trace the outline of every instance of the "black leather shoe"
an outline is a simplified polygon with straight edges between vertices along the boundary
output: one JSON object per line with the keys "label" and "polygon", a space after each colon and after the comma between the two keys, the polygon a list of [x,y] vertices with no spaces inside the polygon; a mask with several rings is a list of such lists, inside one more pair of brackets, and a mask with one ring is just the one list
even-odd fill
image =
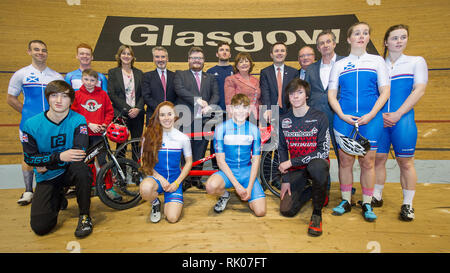
{"label": "black leather shoe", "polygon": [[184,180],[182,184],[182,191],[185,192],[188,188],[192,187],[192,182],[189,180]]}

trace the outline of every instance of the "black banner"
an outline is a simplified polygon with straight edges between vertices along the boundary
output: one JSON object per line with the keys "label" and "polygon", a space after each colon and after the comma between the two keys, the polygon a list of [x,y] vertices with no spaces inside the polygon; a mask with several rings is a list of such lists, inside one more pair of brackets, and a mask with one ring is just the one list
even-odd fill
{"label": "black banner", "polygon": [[[287,61],[297,61],[299,48],[309,44],[317,52],[315,43],[317,36],[322,30],[331,29],[337,38],[336,54],[347,56],[349,52],[349,48],[346,35],[347,29],[358,20],[355,14],[345,15],[287,18],[241,19],[185,19],[125,17],[107,16],[103,28],[94,51],[96,61],[115,61],[115,55],[120,44],[126,44],[132,47],[138,62],[152,62],[151,48],[158,45],[164,46],[168,50],[170,62],[187,62],[187,53],[190,47],[199,46],[203,48],[207,62],[213,62],[217,61],[216,53],[218,40],[230,42],[233,56],[242,51],[249,52],[255,61],[271,61],[270,55],[270,47],[277,41],[285,42],[288,47]],[[368,53],[379,54],[371,41],[367,49]]]}

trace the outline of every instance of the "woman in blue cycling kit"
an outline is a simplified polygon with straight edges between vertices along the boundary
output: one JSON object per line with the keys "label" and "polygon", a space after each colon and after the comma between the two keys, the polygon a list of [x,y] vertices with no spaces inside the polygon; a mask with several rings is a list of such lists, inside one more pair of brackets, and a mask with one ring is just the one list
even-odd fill
{"label": "woman in blue cycling kit", "polygon": [[[335,112],[334,123],[335,137],[349,136],[356,122],[359,124],[360,133],[370,141],[371,149],[365,156],[360,156],[358,159],[361,170],[360,178],[363,196],[362,206],[364,219],[368,221],[373,221],[377,218],[372,209],[371,203],[375,181],[375,159],[377,147],[377,141],[383,127],[383,119],[379,112],[389,97],[390,91],[388,70],[382,57],[366,53],[366,49],[370,39],[370,27],[367,23],[359,22],[350,27],[347,33],[347,40],[350,45],[350,55],[336,62],[333,67],[330,76],[328,96],[329,102]],[[339,146],[339,177],[341,193],[343,201],[333,210],[333,215],[341,215],[351,210],[351,192],[353,181],[353,167],[355,160],[355,156],[347,154]],[[337,99],[338,89],[340,93],[340,100]]]}
{"label": "woman in blue cycling kit", "polygon": [[376,157],[376,162],[375,166],[377,175],[374,196],[372,200],[373,206],[381,207],[383,203],[382,192],[386,177],[386,169],[385,165],[387,160],[390,147],[392,143],[395,154],[396,160],[400,168],[400,180],[403,191],[403,202],[400,213],[400,218],[406,221],[410,221],[414,219],[414,210],[412,205],[417,179],[414,163],[414,155],[417,139],[417,129],[414,117],[414,112],[413,108],[424,94],[428,79],[428,71],[426,62],[421,56],[409,56],[402,54],[407,45],[409,33],[408,26],[402,24],[391,26],[386,32],[384,38],[384,57],[389,70],[391,82],[391,94],[389,99],[381,111],[383,116],[384,126],[379,142],[379,146]]}
{"label": "woman in blue cycling kit", "polygon": [[[164,200],[165,204],[164,211],[167,221],[173,223],[178,221],[183,207],[183,193],[180,185],[187,176],[192,166],[192,152],[189,138],[174,127],[176,116],[174,106],[171,102],[165,101],[158,105],[149,121],[149,125],[143,134],[142,145],[142,168],[147,176],[140,184],[140,193],[143,199],[152,202],[152,209],[150,215],[150,221],[155,223],[160,221],[161,215],[161,203],[157,195],[164,192]],[[182,170],[180,168],[181,156],[184,156],[185,164]]]}

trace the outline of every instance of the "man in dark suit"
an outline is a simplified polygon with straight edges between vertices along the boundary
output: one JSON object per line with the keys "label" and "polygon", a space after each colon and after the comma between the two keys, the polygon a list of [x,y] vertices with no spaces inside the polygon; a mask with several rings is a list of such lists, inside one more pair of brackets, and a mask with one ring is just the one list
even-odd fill
{"label": "man in dark suit", "polygon": [[[182,132],[202,132],[203,126],[197,126],[205,124],[209,120],[208,115],[214,107],[211,106],[219,104],[219,93],[217,81],[215,80],[214,75],[203,72],[204,62],[204,54],[202,49],[198,47],[192,47],[188,53],[189,70],[177,71],[174,78],[175,92],[177,97],[176,101],[176,105],[184,105],[190,112],[183,111],[182,118],[184,127]],[[192,153],[194,162],[204,157],[208,142],[203,136],[201,139],[197,138],[191,140]],[[201,189],[205,187],[200,183],[200,177],[189,178],[190,181],[185,181],[183,186],[185,190],[192,184]],[[201,170],[204,165],[200,164],[191,169]],[[190,125],[185,122],[191,121]]]}
{"label": "man in dark suit", "polygon": [[306,70],[315,60],[315,53],[313,48],[309,46],[304,46],[299,50],[298,55],[298,61],[301,67],[299,70],[299,75],[300,79],[305,80]]}
{"label": "man in dark suit", "polygon": [[[319,34],[316,40],[317,48],[321,54],[322,58],[316,62],[308,66],[306,70],[305,80],[310,84],[311,91],[307,103],[311,107],[323,112],[327,115],[329,123],[330,133],[331,140],[338,163],[339,163],[339,155],[334,134],[333,125],[334,113],[328,102],[328,83],[331,70],[335,62],[343,58],[343,56],[339,56],[335,53],[336,41],[336,37],[334,33],[328,30],[325,30]],[[331,181],[329,176],[329,186]],[[329,187],[328,191],[329,194]]]}
{"label": "man in dark suit", "polygon": [[339,56],[335,53],[336,41],[336,37],[334,33],[328,30],[319,33],[316,41],[318,50],[321,54],[322,58],[309,66],[306,72],[305,80],[310,84],[311,90],[310,96],[307,102],[309,106],[323,112],[327,115],[329,121],[330,135],[336,156],[338,159],[338,155],[333,128],[333,123],[334,113],[328,102],[328,83],[331,70],[332,67],[335,62],[343,58],[343,56]]}
{"label": "man in dark suit", "polygon": [[146,113],[146,125],[158,104],[164,101],[176,102],[176,97],[173,80],[174,82],[175,73],[167,69],[167,64],[169,60],[167,51],[164,47],[159,46],[152,48],[153,61],[156,66],[155,70],[144,73],[142,81],[142,93],[144,101],[147,106]]}
{"label": "man in dark suit", "polygon": [[269,120],[272,118],[272,114],[271,105],[278,105],[280,115],[286,112],[286,102],[283,100],[284,96],[284,90],[285,88],[291,80],[298,77],[298,70],[284,64],[287,54],[287,48],[285,44],[281,42],[277,42],[272,46],[270,55],[273,61],[273,64],[261,70],[260,77],[261,101],[262,101],[261,105],[265,105],[267,107],[263,114],[264,119]]}

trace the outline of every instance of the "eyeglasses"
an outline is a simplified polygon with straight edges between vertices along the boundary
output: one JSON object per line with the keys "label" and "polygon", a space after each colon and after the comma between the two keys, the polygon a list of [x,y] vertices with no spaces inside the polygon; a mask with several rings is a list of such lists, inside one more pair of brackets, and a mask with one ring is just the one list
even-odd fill
{"label": "eyeglasses", "polygon": [[202,60],[205,58],[201,57],[189,57],[189,59],[194,60]]}
{"label": "eyeglasses", "polygon": [[314,56],[314,54],[302,54],[304,55],[299,55],[300,58],[302,58]]}

